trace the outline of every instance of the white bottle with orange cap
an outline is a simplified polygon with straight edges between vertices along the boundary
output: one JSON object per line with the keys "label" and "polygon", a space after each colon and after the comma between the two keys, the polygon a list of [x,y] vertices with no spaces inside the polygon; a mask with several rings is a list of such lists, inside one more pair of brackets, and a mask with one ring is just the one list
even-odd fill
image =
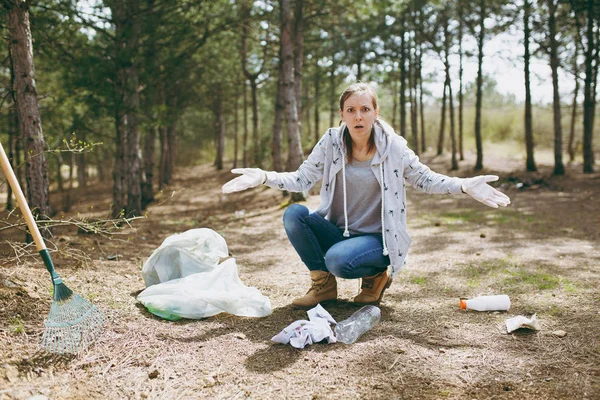
{"label": "white bottle with orange cap", "polygon": [[463,309],[479,311],[507,311],[510,307],[510,299],[508,295],[494,295],[490,296],[482,296],[476,297],[472,299],[460,299],[460,308]]}

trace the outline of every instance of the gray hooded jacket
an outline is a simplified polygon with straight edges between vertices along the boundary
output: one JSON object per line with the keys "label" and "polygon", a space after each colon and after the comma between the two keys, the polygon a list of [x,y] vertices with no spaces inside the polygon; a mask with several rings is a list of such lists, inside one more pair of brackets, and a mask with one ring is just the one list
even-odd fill
{"label": "gray hooded jacket", "polygon": [[[406,140],[394,132],[393,128],[379,118],[374,123],[376,152],[372,160],[371,168],[380,185],[382,199],[381,216],[383,247],[383,254],[390,257],[392,277],[396,274],[404,264],[411,241],[406,229],[406,196],[404,179],[417,189],[430,194],[460,194],[463,179],[436,173],[420,162],[418,157],[407,145]],[[316,212],[329,220],[334,195],[343,195],[346,226],[344,235],[348,237],[345,180],[346,151],[343,136],[345,125],[335,128],[330,128],[317,144],[309,156],[295,172],[267,172],[266,185],[273,188],[295,192],[308,191],[318,180],[323,179],[320,195],[320,205]],[[344,193],[334,193],[337,174],[342,169]]]}

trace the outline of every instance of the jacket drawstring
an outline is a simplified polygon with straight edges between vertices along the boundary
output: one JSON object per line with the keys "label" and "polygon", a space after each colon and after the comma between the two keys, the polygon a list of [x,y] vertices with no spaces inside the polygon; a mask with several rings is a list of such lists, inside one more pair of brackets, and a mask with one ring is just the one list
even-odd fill
{"label": "jacket drawstring", "polygon": [[[345,167],[345,163],[343,157],[342,159],[342,165],[343,187],[343,203],[344,209],[345,229],[343,235],[344,237],[348,237],[350,236],[348,228],[347,204],[346,184]],[[340,148],[341,150],[341,145]]]}
{"label": "jacket drawstring", "polygon": [[382,161],[379,165],[381,181],[381,218],[382,232],[383,256],[388,256],[389,253],[387,248],[385,236],[385,198],[384,188],[385,184],[384,185],[383,165]]}

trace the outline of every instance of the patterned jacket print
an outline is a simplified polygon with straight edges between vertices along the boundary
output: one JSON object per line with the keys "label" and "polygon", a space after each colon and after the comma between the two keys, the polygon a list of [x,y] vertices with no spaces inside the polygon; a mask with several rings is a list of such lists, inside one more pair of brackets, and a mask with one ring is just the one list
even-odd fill
{"label": "patterned jacket print", "polygon": [[[389,252],[392,277],[398,272],[405,262],[411,239],[407,231],[406,216],[407,212],[406,201],[405,181],[418,190],[431,194],[460,194],[463,179],[436,173],[420,162],[418,156],[408,147],[405,139],[394,132],[393,128],[379,118],[374,124],[376,152],[372,160],[371,168],[382,189],[382,221],[384,246]],[[337,173],[342,169],[342,163],[347,163],[345,146],[342,135],[346,127],[342,124],[339,128],[330,128],[320,140],[309,156],[295,172],[267,172],[266,185],[273,188],[295,192],[306,191],[323,178],[320,194],[320,205],[316,212],[328,219],[334,195],[343,195],[335,193]],[[381,176],[383,170],[383,181]]]}

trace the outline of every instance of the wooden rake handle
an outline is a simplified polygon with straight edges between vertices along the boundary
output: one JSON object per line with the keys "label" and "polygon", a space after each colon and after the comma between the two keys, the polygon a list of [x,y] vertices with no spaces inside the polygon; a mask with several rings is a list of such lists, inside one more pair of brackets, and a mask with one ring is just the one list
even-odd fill
{"label": "wooden rake handle", "polygon": [[0,163],[11,188],[17,200],[17,202],[36,245],[39,252],[46,250],[46,246],[37,225],[33,215],[27,203],[26,199],[20,186],[7,156],[1,143],[0,144]]}

